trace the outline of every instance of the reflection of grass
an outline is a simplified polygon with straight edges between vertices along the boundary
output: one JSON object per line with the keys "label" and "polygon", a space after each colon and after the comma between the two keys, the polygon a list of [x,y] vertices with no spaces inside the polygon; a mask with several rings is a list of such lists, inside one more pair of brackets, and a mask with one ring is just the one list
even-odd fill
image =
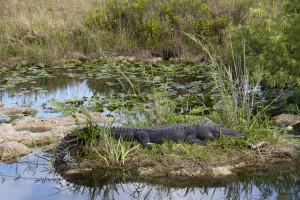
{"label": "reflection of grass", "polygon": [[[268,199],[277,195],[281,197],[284,196],[284,199],[298,199],[297,192],[300,189],[297,181],[299,176],[299,170],[291,172],[274,171],[247,176],[242,174],[236,179],[223,177],[222,181],[211,178],[188,178],[178,182],[178,179],[173,179],[167,176],[149,180],[149,177],[145,177],[146,180],[139,180],[133,181],[130,173],[124,173],[124,171],[116,171],[111,170],[107,171],[99,171],[76,176],[76,179],[71,175],[66,175],[66,179],[73,184],[68,184],[66,189],[73,192],[74,197],[81,196],[82,194],[89,195],[89,199],[93,200],[98,198],[103,199],[114,199],[113,197],[125,188],[127,195],[136,199],[156,199],[159,195],[159,199],[177,199],[179,194],[181,194],[180,198],[198,199],[205,198],[218,199],[219,195],[215,191],[217,187],[223,195],[225,200],[245,198],[243,199],[250,199],[254,195],[260,195],[262,199]],[[254,188],[259,188],[259,191],[252,189]]]}
{"label": "reflection of grass", "polygon": [[[181,181],[176,177],[165,176],[158,178],[152,178],[147,176],[142,179],[135,179],[134,174],[122,171],[110,170],[105,170],[89,171],[83,174],[75,174],[69,173],[63,174],[63,180],[60,176],[42,173],[39,172],[52,172],[47,163],[43,163],[49,158],[37,156],[34,160],[24,160],[17,164],[12,164],[8,171],[1,171],[1,187],[5,188],[9,185],[22,184],[23,181],[33,187],[46,188],[55,187],[56,192],[53,197],[58,197],[64,194],[70,198],[87,198],[92,200],[97,199],[113,199],[118,195],[123,194],[119,191],[125,191],[128,196],[138,199],[143,199],[146,197],[155,199],[158,195],[162,199],[178,198],[178,194],[182,194],[181,198],[201,198],[201,194],[212,199],[217,198],[217,194],[213,192],[216,188],[223,187],[222,193],[225,199],[238,199],[242,196],[251,198],[253,194],[260,195],[264,200],[277,194],[286,196],[284,199],[298,199],[297,192],[300,188],[299,181],[299,170],[295,170],[291,172],[284,168],[280,171],[275,171],[271,169],[267,169],[264,173],[252,174],[248,176],[242,171],[236,179],[223,178],[222,181],[209,177],[200,178],[191,177],[185,178]],[[40,196],[50,195],[48,193],[40,192]],[[259,188],[259,191],[253,191],[253,188]],[[12,172],[12,175],[7,176],[7,172]]]}

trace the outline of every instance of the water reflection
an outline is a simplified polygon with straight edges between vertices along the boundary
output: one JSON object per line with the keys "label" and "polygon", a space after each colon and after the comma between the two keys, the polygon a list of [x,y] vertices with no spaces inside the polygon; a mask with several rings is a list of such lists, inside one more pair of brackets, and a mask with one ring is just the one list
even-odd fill
{"label": "water reflection", "polygon": [[258,174],[250,176],[246,176],[240,175],[239,179],[228,183],[216,183],[209,185],[205,180],[189,182],[173,182],[171,187],[169,184],[157,184],[149,182],[138,181],[132,176],[122,172],[108,171],[101,171],[79,175],[71,175],[62,177],[57,174],[53,173],[47,154],[44,156],[39,150],[36,155],[32,155],[25,157],[17,164],[0,164],[1,171],[0,174],[2,180],[0,190],[0,199],[13,199],[17,200],[36,199],[54,199],[58,200],[63,199],[125,199],[170,199],[174,200],[181,199],[300,199],[300,175],[299,171],[287,172],[280,172],[269,174]]}
{"label": "water reflection", "polygon": [[[0,100],[4,103],[6,107],[14,107],[18,106],[23,107],[31,107],[38,110],[37,116],[46,118],[47,117],[53,117],[60,116],[62,113],[53,109],[50,103],[51,100],[57,100],[62,101],[73,98],[77,99],[81,99],[84,97],[100,96],[104,96],[109,94],[113,92],[112,88],[105,87],[101,87],[97,89],[88,87],[88,81],[75,78],[70,78],[61,76],[54,79],[50,78],[37,79],[33,88],[32,84],[23,84],[23,87],[17,86],[16,88],[8,89],[0,91]],[[62,84],[66,81],[69,84]],[[105,85],[98,82],[96,82],[100,85]],[[36,89],[40,88],[41,90]]]}
{"label": "water reflection", "polygon": [[298,170],[293,172],[290,172],[254,175],[250,176],[239,177],[237,180],[227,183],[207,185],[204,180],[198,181],[191,183],[182,184],[182,182],[173,183],[172,187],[162,184],[156,184],[144,182],[137,182],[132,178],[120,178],[120,173],[117,177],[109,173],[95,173],[83,176],[73,176],[70,180],[70,176],[67,180],[77,184],[75,185],[82,185],[90,191],[90,199],[175,199],[238,199],[300,199],[300,174]]}
{"label": "water reflection", "polygon": [[[81,99],[84,97],[101,96],[107,99],[123,100],[120,96],[124,96],[127,92],[131,94],[140,93],[142,97],[146,97],[148,88],[155,88],[158,93],[163,92],[167,92],[167,96],[176,101],[176,108],[183,113],[187,113],[194,108],[200,107],[204,104],[206,106],[205,111],[209,112],[214,103],[210,79],[206,75],[204,65],[202,68],[196,65],[169,65],[165,64],[157,68],[151,65],[142,67],[129,65],[124,68],[126,78],[119,72],[108,66],[101,66],[85,67],[79,66],[59,69],[28,69],[23,72],[16,71],[9,73],[0,74],[0,100],[7,106],[29,106],[38,110],[37,117],[52,117],[61,115],[61,113],[53,109],[49,102],[52,99],[62,101],[72,98]],[[299,91],[272,89],[263,88],[253,91],[249,85],[247,91],[256,95],[255,108],[268,106],[266,113],[272,115],[284,112],[297,112],[299,105],[300,94]],[[276,98],[276,103],[270,105]],[[133,97],[129,95],[127,100]]]}
{"label": "water reflection", "polygon": [[[53,187],[44,187],[49,184],[56,183],[59,179],[58,175],[52,176],[46,172],[44,172],[48,169],[49,163],[46,161],[50,159],[48,157],[42,156],[29,155],[21,159],[19,163],[11,164],[0,164],[0,176],[2,181],[0,188],[0,199],[14,199],[18,200],[25,199],[46,199],[56,192],[56,189]],[[39,150],[35,152],[41,155]]]}
{"label": "water reflection", "polygon": [[66,199],[91,199],[95,200],[102,199],[121,199],[125,200],[134,199],[171,199],[169,200],[190,199],[235,199],[289,199],[293,200],[300,199],[300,175],[299,170],[288,172],[281,172],[266,174],[258,174],[249,176],[239,175],[238,179],[225,183],[215,182],[213,183],[209,180],[195,180],[191,182],[174,181],[171,185],[168,182],[159,184],[146,181],[138,180],[133,176],[123,172],[109,171],[99,171],[82,175],[67,175],[63,178],[59,175],[53,172],[48,155],[38,151],[36,155],[31,155],[24,158],[17,164],[0,164],[0,176],[2,181],[0,184],[0,199],[7,199],[22,200],[53,199],[57,200]]}

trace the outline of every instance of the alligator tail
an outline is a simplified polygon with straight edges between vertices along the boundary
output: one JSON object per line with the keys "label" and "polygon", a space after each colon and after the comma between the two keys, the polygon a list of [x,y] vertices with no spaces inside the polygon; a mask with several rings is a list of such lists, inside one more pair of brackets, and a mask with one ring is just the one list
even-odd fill
{"label": "alligator tail", "polygon": [[68,134],[62,139],[60,143],[56,148],[54,158],[54,165],[59,165],[65,163],[64,158],[70,149],[78,144],[78,134],[74,132]]}

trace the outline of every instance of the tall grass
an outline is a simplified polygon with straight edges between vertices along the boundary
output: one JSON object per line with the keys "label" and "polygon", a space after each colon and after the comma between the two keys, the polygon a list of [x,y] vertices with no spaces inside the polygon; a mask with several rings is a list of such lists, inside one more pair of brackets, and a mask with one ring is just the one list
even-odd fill
{"label": "tall grass", "polygon": [[[212,92],[216,101],[215,110],[212,114],[213,121],[220,123],[232,128],[246,130],[250,130],[258,126],[263,120],[261,114],[263,112],[263,108],[256,110],[255,105],[260,83],[262,81],[264,73],[263,72],[257,73],[251,76],[249,73],[245,57],[238,57],[233,46],[231,46],[232,62],[231,66],[226,65],[211,45],[204,40],[200,40],[189,34],[185,34],[191,39],[205,50],[210,58],[209,73],[213,81],[213,87]],[[245,46],[244,40],[242,45]],[[245,48],[242,49],[245,51]],[[242,54],[245,55],[245,52]]]}
{"label": "tall grass", "polygon": [[76,57],[76,53],[87,55],[99,53],[99,49],[95,47],[94,41],[97,36],[92,33],[87,32],[81,23],[82,19],[90,9],[100,4],[96,1],[90,0],[74,0],[66,1],[50,0],[52,1],[28,0],[21,1],[13,0],[2,0],[0,7],[1,11],[0,26],[0,60],[5,61],[9,64],[14,64],[22,60],[28,60],[31,62],[42,62],[48,64],[52,64],[57,62],[62,59]]}

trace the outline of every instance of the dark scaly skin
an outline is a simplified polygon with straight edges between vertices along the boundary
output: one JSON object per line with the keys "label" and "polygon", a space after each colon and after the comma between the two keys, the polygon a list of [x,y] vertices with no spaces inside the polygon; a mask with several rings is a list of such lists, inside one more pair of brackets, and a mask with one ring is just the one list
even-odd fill
{"label": "dark scaly skin", "polygon": [[64,163],[64,158],[67,153],[70,149],[70,148],[75,147],[78,143],[78,138],[77,133],[73,132],[68,134],[61,140],[61,141],[57,147],[56,147],[55,151],[55,155],[54,164],[56,165],[62,163]]}
{"label": "dark scaly skin", "polygon": [[[165,141],[171,141],[176,143],[181,141],[192,144],[194,143],[200,145],[207,145],[202,141],[208,139],[213,140],[219,138],[221,132],[223,135],[228,136],[233,135],[231,136],[241,137],[245,136],[245,133],[227,128],[221,125],[211,125],[179,124],[174,124],[172,125],[159,126],[143,127],[113,127],[111,130],[113,135],[117,138],[123,137],[126,140],[138,140],[142,144],[143,148],[147,148],[151,149],[152,147],[149,143],[161,144]],[[67,152],[72,146],[76,146],[78,141],[76,133],[70,133],[65,136],[61,142],[57,147],[55,153],[56,156],[55,161],[56,164],[63,163],[63,160]],[[86,131],[86,128],[81,129]]]}

